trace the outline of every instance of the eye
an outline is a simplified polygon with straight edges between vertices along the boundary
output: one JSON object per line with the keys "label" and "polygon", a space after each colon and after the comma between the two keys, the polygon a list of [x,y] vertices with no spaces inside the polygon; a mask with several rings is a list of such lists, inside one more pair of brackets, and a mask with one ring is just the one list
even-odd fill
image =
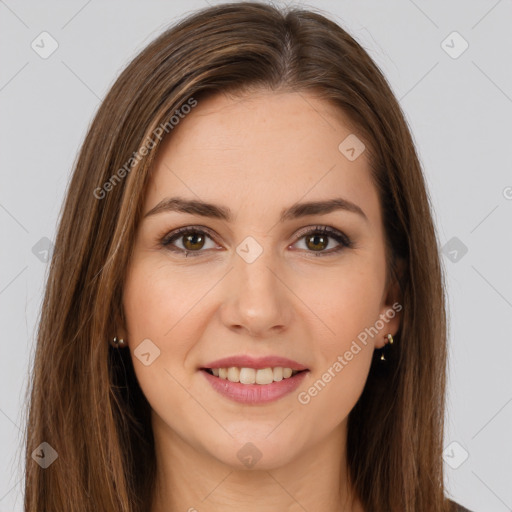
{"label": "eye", "polygon": [[[326,226],[315,226],[312,228],[306,228],[306,231],[302,230],[298,235],[300,241],[304,240],[304,245],[307,252],[313,253],[314,256],[327,256],[339,252],[345,248],[349,248],[353,246],[352,240],[343,233],[333,228]],[[333,246],[330,250],[326,250],[332,240],[336,241],[338,245]]]}
{"label": "eye", "polygon": [[[161,242],[162,245],[173,252],[184,254],[186,258],[190,254],[194,256],[200,254],[202,248],[210,249],[216,247],[214,243],[210,248],[206,244],[208,238],[213,242],[211,235],[204,228],[200,228],[191,226],[187,226],[176,230],[170,233],[163,238]],[[182,247],[174,245],[176,240]]]}

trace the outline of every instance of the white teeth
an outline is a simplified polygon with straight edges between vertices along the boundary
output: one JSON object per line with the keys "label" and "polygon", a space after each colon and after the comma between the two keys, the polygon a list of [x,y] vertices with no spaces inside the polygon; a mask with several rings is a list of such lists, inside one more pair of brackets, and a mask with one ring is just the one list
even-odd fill
{"label": "white teeth", "polygon": [[227,371],[227,379],[232,382],[239,382],[240,380],[240,369],[236,367],[229,367]]}
{"label": "white teeth", "polygon": [[283,368],[281,367],[277,367],[273,369],[273,380],[276,381],[281,381],[283,378]]}
{"label": "white teeth", "polygon": [[256,377],[255,377],[257,385],[258,384],[269,384],[273,382],[273,372],[272,368],[266,368],[264,369],[259,369],[256,373]]}
{"label": "white teeth", "polygon": [[226,379],[232,382],[239,382],[243,384],[259,384],[264,385],[283,380],[289,378],[299,372],[290,368],[278,367],[273,368],[269,367],[261,369],[232,367],[227,368],[212,368],[211,371],[213,375],[222,379]]}
{"label": "white teeth", "polygon": [[239,378],[239,382],[243,384],[254,384],[256,380],[256,370],[253,368],[242,368],[240,369]]}

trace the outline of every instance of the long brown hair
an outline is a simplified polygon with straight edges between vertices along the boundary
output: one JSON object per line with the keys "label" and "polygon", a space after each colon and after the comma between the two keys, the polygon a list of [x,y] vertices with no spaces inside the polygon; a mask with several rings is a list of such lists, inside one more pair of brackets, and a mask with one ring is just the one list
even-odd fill
{"label": "long brown hair", "polygon": [[[349,417],[347,449],[350,479],[366,510],[373,512],[441,512],[448,509],[443,486],[442,453],[445,395],[446,333],[444,283],[428,194],[413,141],[400,107],[381,71],[361,46],[337,24],[315,11],[296,8],[280,9],[261,3],[242,2],[213,6],[193,13],[159,36],[136,57],[119,76],[99,108],[80,151],[62,211],[41,314],[31,380],[29,386],[26,446],[25,511],[104,511],[143,512],[151,501],[155,471],[155,456],[148,403],[138,385],[128,351],[114,349],[107,343],[123,324],[122,289],[153,159],[164,136],[172,136],[171,118],[208,95],[223,92],[248,95],[254,90],[309,92],[323,98],[346,115],[367,147],[372,175],[380,197],[388,252],[388,273],[401,284],[402,323],[384,365],[374,357],[365,389]],[[45,441],[58,453],[58,458],[44,470],[31,455]]]}

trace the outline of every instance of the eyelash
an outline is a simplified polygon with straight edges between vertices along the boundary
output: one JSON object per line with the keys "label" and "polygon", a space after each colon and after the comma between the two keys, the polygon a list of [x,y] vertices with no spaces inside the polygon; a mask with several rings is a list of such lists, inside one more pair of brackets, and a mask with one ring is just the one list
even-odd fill
{"label": "eyelash", "polygon": [[[327,236],[337,241],[340,245],[334,249],[327,251],[305,251],[311,253],[315,257],[324,257],[338,253],[344,249],[353,247],[353,241],[343,233],[335,229],[328,226],[323,226],[317,225],[305,231],[301,231],[299,237],[295,243],[309,235],[316,234]],[[164,236],[160,241],[161,245],[172,252],[181,254],[185,256],[191,255],[195,257],[201,254],[204,250],[190,251],[172,246],[172,242],[185,234],[199,234],[206,235],[213,240],[213,236],[208,229],[197,226],[187,226],[173,231]]]}

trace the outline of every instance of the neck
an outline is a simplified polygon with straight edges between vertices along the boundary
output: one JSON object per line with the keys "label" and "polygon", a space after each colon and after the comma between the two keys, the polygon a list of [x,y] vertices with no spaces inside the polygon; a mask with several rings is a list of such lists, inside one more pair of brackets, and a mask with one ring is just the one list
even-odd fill
{"label": "neck", "polygon": [[279,510],[298,512],[321,510],[328,512],[364,512],[362,505],[349,484],[345,453],[346,441],[346,421],[320,443],[302,452],[298,456],[279,467],[264,469],[239,469],[223,463],[200,447],[193,447],[171,430],[153,413],[153,425],[157,468],[156,489],[150,512],[198,512],[205,510],[212,512],[239,512],[272,512]]}

